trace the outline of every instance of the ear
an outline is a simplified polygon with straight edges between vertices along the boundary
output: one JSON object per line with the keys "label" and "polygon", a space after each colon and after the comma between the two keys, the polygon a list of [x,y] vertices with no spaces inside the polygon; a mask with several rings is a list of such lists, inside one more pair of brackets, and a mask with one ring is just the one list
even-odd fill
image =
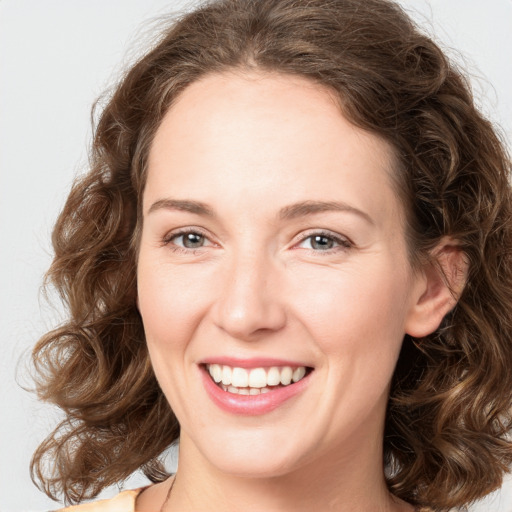
{"label": "ear", "polygon": [[417,272],[412,305],[406,319],[405,332],[414,337],[419,338],[429,335],[437,329],[446,314],[454,308],[464,288],[466,282],[468,269],[468,260],[464,253],[451,238],[445,237],[430,254],[429,262],[424,265],[422,270]]}

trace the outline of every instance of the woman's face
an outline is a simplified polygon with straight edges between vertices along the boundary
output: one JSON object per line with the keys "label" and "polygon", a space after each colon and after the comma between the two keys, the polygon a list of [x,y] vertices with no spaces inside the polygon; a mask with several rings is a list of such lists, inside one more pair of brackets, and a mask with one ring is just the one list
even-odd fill
{"label": "woman's face", "polygon": [[386,142],[353,126],[343,116],[328,92],[302,78],[264,74],[213,74],[189,86],[162,120],[151,149],[143,207],[144,216],[138,267],[138,302],[145,329],[149,351],[156,376],[181,425],[182,457],[193,456],[224,471],[240,475],[275,476],[328,461],[338,465],[354,459],[363,464],[381,456],[383,425],[390,381],[404,336],[414,321],[412,310],[420,293],[422,279],[409,268],[400,205],[392,185],[393,158]]}

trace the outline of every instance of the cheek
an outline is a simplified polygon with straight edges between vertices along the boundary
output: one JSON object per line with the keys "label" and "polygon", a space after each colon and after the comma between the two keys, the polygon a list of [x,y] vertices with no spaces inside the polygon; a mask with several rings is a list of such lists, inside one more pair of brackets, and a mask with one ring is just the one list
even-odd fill
{"label": "cheek", "polygon": [[159,262],[141,251],[137,275],[139,311],[142,317],[148,350],[155,375],[163,391],[177,416],[182,417],[187,407],[186,402],[188,395],[185,391],[190,384],[186,368],[190,366],[190,342],[197,331],[197,327],[202,316],[205,286],[198,286],[203,278],[195,272],[190,272],[184,267],[178,267]]}
{"label": "cheek", "polygon": [[139,309],[144,323],[148,344],[162,344],[169,345],[168,349],[180,344],[196,327],[205,303],[208,299],[207,293],[211,286],[206,285],[204,276],[196,269],[168,265],[151,262],[142,252],[139,261],[137,280]]}
{"label": "cheek", "polygon": [[310,273],[306,279],[302,278],[300,287],[290,290],[289,296],[294,298],[296,317],[301,320],[318,345],[320,350],[331,357],[338,357],[345,362],[348,356],[361,357],[367,363],[374,361],[377,366],[379,361],[388,360],[392,363],[396,359],[403,339],[407,297],[407,285],[405,277],[393,272],[391,268],[377,269],[366,267],[365,271],[347,270],[334,271]]}

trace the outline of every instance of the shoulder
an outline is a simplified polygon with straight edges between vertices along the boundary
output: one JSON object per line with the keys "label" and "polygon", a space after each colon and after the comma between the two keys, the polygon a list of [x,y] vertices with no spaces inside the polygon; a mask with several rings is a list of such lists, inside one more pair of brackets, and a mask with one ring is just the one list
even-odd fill
{"label": "shoulder", "polygon": [[113,498],[62,508],[54,512],[135,512],[135,504],[137,496],[145,489],[143,487],[138,489],[123,491]]}

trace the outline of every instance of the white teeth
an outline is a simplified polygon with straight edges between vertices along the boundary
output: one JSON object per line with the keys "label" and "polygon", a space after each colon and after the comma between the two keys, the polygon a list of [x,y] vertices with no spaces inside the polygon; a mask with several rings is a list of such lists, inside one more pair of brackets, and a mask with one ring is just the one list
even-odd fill
{"label": "white teeth", "polygon": [[222,369],[222,376],[221,381],[222,379],[222,384],[226,385],[230,385],[231,383],[231,379],[232,373],[231,368],[227,366],[223,366]]}
{"label": "white teeth", "polygon": [[210,374],[215,382],[218,383],[222,381],[222,374],[223,374],[221,365],[216,364],[212,364],[209,369],[210,373]]}
{"label": "white teeth", "polygon": [[225,391],[234,394],[251,395],[255,395],[267,393],[271,391],[271,389],[267,387],[261,388],[239,388],[232,386],[226,386],[221,384],[221,388]]}
{"label": "white teeth", "polygon": [[251,388],[264,388],[267,384],[267,374],[264,368],[256,368],[251,370],[249,375],[248,384]]}
{"label": "white teeth", "polygon": [[281,371],[281,384],[286,386],[290,384],[292,380],[293,371],[291,367],[283,367]]}
{"label": "white teeth", "polygon": [[275,367],[271,367],[268,372],[267,375],[267,384],[270,386],[274,386],[280,384],[281,378],[280,372],[279,368]]}
{"label": "white teeth", "polygon": [[297,382],[302,379],[305,375],[306,371],[305,367],[297,367],[293,372],[292,378],[293,382]]}
{"label": "white teeth", "polygon": [[223,390],[233,393],[254,395],[270,391],[269,387],[281,385],[284,386],[300,381],[306,375],[306,367],[302,366],[294,368],[288,366],[280,367],[260,368],[247,369],[239,367],[231,367],[226,365],[210,364],[207,368],[213,380],[220,385],[221,382]]}
{"label": "white teeth", "polygon": [[248,386],[249,382],[249,374],[247,370],[243,368],[236,367],[232,369],[231,382],[232,385],[239,388],[244,388]]}

